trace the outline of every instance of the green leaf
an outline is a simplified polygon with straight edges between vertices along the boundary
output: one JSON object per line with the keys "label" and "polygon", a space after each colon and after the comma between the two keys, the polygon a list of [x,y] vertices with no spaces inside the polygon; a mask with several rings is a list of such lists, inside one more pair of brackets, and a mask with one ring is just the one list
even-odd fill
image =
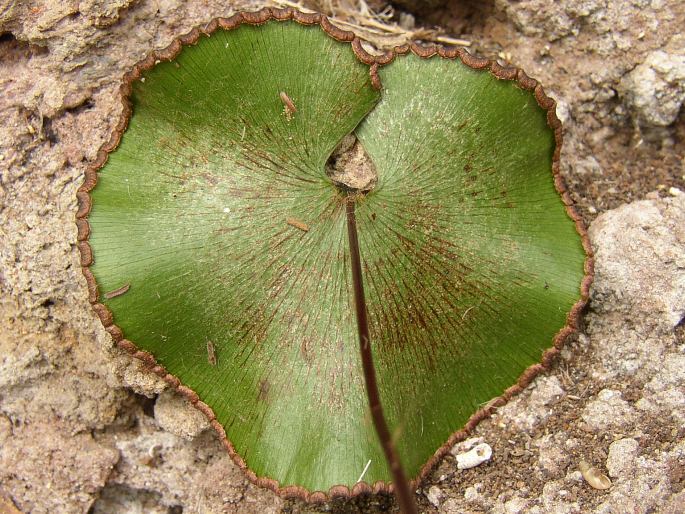
{"label": "green leaf", "polygon": [[[219,30],[150,69],[131,87],[132,116],[119,144],[100,171],[88,218],[94,263],[90,268],[102,294],[95,300],[107,306],[126,339],[155,357],[159,373],[170,372],[211,408],[239,457],[256,475],[314,491],[327,491],[336,484],[352,488],[370,460],[363,482],[389,481],[391,477],[369,415],[357,339],[345,213],[346,194],[325,173],[326,161],[343,137],[354,130],[379,173],[376,187],[357,201],[357,218],[373,350],[384,410],[409,477],[416,477],[433,454],[485,403],[512,385],[529,366],[539,361],[579,300],[585,251],[551,178],[555,137],[532,93],[455,60],[401,56],[379,70],[383,93],[374,90],[369,67],[359,61],[348,44],[335,41],[316,26],[272,21],[261,26],[242,25],[230,31]],[[124,294],[105,294],[129,286]]]}

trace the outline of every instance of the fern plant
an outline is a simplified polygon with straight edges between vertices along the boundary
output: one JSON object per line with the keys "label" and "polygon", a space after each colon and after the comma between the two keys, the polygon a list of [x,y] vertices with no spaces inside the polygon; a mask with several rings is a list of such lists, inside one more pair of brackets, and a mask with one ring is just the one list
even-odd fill
{"label": "fern plant", "polygon": [[447,449],[489,412],[527,384],[550,361],[573,328],[587,298],[592,266],[587,238],[558,174],[561,131],[552,102],[536,82],[518,70],[473,57],[462,50],[405,46],[378,57],[367,54],[355,34],[338,29],[322,15],[267,9],[218,20],[191,32],[136,66],[121,86],[125,112],[110,142],[102,148],[79,193],[78,227],[83,268],[93,306],[117,344],[145,362],[207,415],[230,454],[254,481],[280,492],[315,500],[341,495],[400,488],[400,506],[410,513],[412,500],[405,482],[422,478]]}

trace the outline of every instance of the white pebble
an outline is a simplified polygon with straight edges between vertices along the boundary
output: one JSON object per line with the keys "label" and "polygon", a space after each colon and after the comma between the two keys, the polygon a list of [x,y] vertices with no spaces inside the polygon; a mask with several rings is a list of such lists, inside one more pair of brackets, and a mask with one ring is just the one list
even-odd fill
{"label": "white pebble", "polygon": [[439,507],[441,500],[443,496],[441,489],[436,486],[431,486],[427,492],[426,496],[430,503],[434,505],[435,507]]}
{"label": "white pebble", "polygon": [[467,452],[456,455],[457,463],[457,469],[462,470],[472,468],[490,460],[492,453],[492,449],[488,443],[480,443]]}
{"label": "white pebble", "polygon": [[682,193],[682,192],[679,188],[675,187],[670,187],[669,189],[669,193],[670,195],[675,197],[681,195]]}
{"label": "white pebble", "polygon": [[480,496],[477,487],[473,486],[467,487],[464,493],[464,499],[469,502],[475,502]]}

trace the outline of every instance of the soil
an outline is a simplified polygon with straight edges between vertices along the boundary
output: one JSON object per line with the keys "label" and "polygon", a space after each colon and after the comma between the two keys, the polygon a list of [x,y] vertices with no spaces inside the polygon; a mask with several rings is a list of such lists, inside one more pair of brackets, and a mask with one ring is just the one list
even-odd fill
{"label": "soil", "polygon": [[[591,235],[597,258],[597,276],[582,330],[571,339],[551,370],[473,431],[493,448],[492,459],[469,470],[457,470],[455,457],[445,457],[416,493],[421,511],[446,513],[681,512],[685,509],[685,359],[685,117],[681,107],[685,97],[685,3],[679,0],[541,0],[431,1],[427,11],[424,3],[407,0],[392,6],[380,1],[323,0],[306,4],[356,28],[379,48],[414,39],[461,42],[473,53],[518,66],[540,81],[558,103],[558,114],[564,125],[562,174]],[[394,512],[394,498],[378,495],[314,505],[281,498],[252,484],[232,462],[203,418],[138,362],[117,349],[90,308],[76,245],[75,193],[100,146],[108,139],[121,112],[116,93],[122,75],[153,48],[164,48],[173,38],[213,18],[264,5],[258,2],[94,0],[16,2],[0,1],[0,451],[0,512],[235,512]],[[583,479],[578,466],[583,459],[613,480],[609,490],[592,489]]]}

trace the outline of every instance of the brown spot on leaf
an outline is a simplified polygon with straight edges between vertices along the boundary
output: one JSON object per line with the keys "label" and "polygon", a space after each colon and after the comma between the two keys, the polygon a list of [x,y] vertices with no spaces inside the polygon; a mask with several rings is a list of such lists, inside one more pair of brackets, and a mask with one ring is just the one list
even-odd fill
{"label": "brown spot on leaf", "polygon": [[312,342],[308,337],[303,337],[300,346],[300,353],[302,357],[307,363],[311,363],[313,359],[313,355],[311,345],[312,347]]}
{"label": "brown spot on leaf", "polygon": [[258,400],[266,402],[268,400],[268,396],[270,389],[270,383],[268,380],[264,379],[259,382]]}
{"label": "brown spot on leaf", "polygon": [[212,341],[211,340],[207,340],[206,349],[207,347],[207,355],[208,363],[213,366],[217,366],[217,358],[216,349]]}

